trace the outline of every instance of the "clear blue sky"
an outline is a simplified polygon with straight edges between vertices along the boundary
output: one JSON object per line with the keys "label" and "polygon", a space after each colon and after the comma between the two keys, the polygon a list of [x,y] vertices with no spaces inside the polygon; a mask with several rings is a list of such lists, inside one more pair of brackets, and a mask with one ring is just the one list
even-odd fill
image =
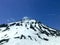
{"label": "clear blue sky", "polygon": [[[16,21],[21,19],[21,18],[25,16],[36,19],[49,26],[60,30],[60,0],[0,0],[0,24],[3,23],[7,23],[8,21],[6,20],[10,20],[12,22],[12,21]],[[15,19],[13,20],[10,19]]]}

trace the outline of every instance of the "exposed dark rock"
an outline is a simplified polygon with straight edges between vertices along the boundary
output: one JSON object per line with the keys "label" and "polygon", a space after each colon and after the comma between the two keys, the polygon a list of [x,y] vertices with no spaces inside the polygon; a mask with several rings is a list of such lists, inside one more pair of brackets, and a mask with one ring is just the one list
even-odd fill
{"label": "exposed dark rock", "polygon": [[27,27],[27,24],[25,24],[25,27]]}
{"label": "exposed dark rock", "polygon": [[9,27],[5,27],[7,28],[1,32],[3,32],[10,29]]}
{"label": "exposed dark rock", "polygon": [[15,39],[18,38],[20,39],[19,35],[18,37],[14,37]]}
{"label": "exposed dark rock", "polygon": [[47,41],[49,40],[46,38],[42,38]]}
{"label": "exposed dark rock", "polygon": [[10,26],[12,26],[16,24],[17,23],[14,23],[10,24]]}
{"label": "exposed dark rock", "polygon": [[2,43],[7,42],[10,40],[8,39],[2,39],[1,41],[0,39],[0,44],[4,44]]}
{"label": "exposed dark rock", "polygon": [[20,26],[23,26],[21,22]]}
{"label": "exposed dark rock", "polygon": [[19,22],[18,24],[17,22],[16,26],[20,26]]}
{"label": "exposed dark rock", "polygon": [[3,35],[6,36],[7,36],[7,34]]}
{"label": "exposed dark rock", "polygon": [[41,31],[42,34],[47,34],[45,35],[49,36],[49,33],[45,31]]}
{"label": "exposed dark rock", "polygon": [[60,36],[60,33],[55,34],[58,36]]}
{"label": "exposed dark rock", "polygon": [[7,27],[9,25],[5,24],[1,24],[0,27]]}
{"label": "exposed dark rock", "polygon": [[31,36],[27,36],[31,39],[32,41],[32,37]]}
{"label": "exposed dark rock", "polygon": [[34,30],[35,31],[37,30],[31,25],[30,24],[30,28]]}
{"label": "exposed dark rock", "polygon": [[25,39],[27,38],[23,35],[21,35],[20,39],[24,38]]}
{"label": "exposed dark rock", "polygon": [[42,39],[38,33],[36,34],[38,37],[38,38]]}

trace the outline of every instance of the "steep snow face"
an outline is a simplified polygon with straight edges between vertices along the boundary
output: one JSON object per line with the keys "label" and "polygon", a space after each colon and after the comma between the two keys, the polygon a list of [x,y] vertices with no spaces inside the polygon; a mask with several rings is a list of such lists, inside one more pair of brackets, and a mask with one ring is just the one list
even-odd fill
{"label": "steep snow face", "polygon": [[0,45],[60,45],[60,31],[53,29],[43,24],[42,23],[32,19],[27,18],[23,18],[21,21],[9,23],[7,24],[1,24],[0,27]]}

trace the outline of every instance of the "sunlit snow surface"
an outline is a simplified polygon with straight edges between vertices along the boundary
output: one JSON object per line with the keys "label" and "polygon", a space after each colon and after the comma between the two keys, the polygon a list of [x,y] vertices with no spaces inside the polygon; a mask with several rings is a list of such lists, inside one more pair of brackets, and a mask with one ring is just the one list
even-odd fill
{"label": "sunlit snow surface", "polygon": [[60,31],[53,29],[43,24],[42,23],[32,19],[30,19],[26,17],[25,19],[25,17],[20,21],[14,22],[6,24],[1,24],[0,27],[0,45],[60,45]]}

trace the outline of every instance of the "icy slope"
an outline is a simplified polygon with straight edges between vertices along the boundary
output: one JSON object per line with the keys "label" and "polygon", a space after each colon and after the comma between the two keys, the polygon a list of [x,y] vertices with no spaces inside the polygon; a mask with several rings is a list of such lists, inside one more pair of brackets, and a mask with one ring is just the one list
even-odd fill
{"label": "icy slope", "polygon": [[0,27],[0,45],[60,45],[60,31],[53,29],[43,24],[42,23],[32,19],[26,18],[23,19],[17,22],[14,22],[6,24],[1,24]]}

